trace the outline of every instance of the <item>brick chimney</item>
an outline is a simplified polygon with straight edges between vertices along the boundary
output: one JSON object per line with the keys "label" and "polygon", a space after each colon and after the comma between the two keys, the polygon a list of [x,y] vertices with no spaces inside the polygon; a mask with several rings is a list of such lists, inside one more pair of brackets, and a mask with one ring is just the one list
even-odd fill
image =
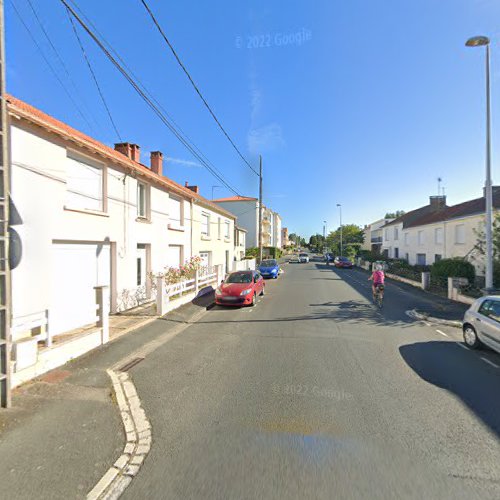
{"label": "brick chimney", "polygon": [[162,152],[158,151],[152,151],[150,157],[150,163],[151,171],[159,175],[162,175],[163,165],[163,156]]}
{"label": "brick chimney", "polygon": [[139,163],[140,163],[140,147],[136,144],[131,144],[131,159],[136,162]]}
{"label": "brick chimney", "polygon": [[437,210],[445,207],[446,205],[446,196],[442,195],[444,196],[430,196],[430,205],[432,209]]}
{"label": "brick chimney", "polygon": [[194,193],[199,194],[199,186],[190,186],[188,185],[188,181],[185,182],[185,187],[189,189],[194,192]]}
{"label": "brick chimney", "polygon": [[127,142],[123,143],[117,143],[114,145],[114,149],[118,152],[119,152],[128,158],[131,158],[132,153],[131,152],[131,144]]}

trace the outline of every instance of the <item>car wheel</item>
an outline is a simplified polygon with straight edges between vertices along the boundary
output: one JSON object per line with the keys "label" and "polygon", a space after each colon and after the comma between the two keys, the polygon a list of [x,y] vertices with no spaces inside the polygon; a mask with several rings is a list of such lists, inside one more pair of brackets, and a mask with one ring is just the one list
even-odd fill
{"label": "car wheel", "polygon": [[256,303],[256,296],[255,291],[252,297],[251,307],[254,307]]}
{"label": "car wheel", "polygon": [[464,341],[467,346],[468,347],[472,349],[476,349],[480,347],[481,343],[474,328],[470,325],[466,325],[463,330],[463,333]]}

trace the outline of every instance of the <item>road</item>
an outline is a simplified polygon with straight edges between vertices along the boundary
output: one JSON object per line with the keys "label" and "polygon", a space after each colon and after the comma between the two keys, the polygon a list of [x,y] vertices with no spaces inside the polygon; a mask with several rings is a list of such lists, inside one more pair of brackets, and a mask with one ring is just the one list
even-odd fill
{"label": "road", "polygon": [[500,356],[490,352],[472,352],[460,345],[460,330],[414,322],[404,313],[422,296],[395,285],[388,285],[384,309],[380,312],[370,303],[367,276],[362,270],[336,270],[314,261],[307,264],[289,264],[280,279],[267,282],[267,293],[254,308],[236,309],[212,308],[201,319],[129,370],[153,428],[153,446],[142,468],[122,498],[382,498],[500,498],[500,368]]}

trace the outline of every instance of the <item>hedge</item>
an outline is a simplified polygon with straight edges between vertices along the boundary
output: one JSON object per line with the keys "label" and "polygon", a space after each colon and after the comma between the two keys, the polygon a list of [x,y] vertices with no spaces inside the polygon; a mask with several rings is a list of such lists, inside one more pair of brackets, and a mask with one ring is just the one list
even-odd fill
{"label": "hedge", "polygon": [[475,276],[475,269],[473,265],[461,258],[452,258],[448,259],[443,259],[432,264],[430,269],[432,277],[441,277],[445,278],[450,277],[463,277],[468,279],[470,283],[474,282]]}

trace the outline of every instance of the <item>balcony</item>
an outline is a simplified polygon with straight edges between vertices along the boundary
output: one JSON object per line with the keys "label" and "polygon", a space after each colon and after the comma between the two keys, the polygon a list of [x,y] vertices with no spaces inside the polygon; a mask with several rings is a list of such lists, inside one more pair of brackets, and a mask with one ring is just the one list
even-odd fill
{"label": "balcony", "polygon": [[371,243],[374,244],[380,244],[384,241],[383,240],[382,236],[377,236],[379,237],[372,237],[371,239]]}

